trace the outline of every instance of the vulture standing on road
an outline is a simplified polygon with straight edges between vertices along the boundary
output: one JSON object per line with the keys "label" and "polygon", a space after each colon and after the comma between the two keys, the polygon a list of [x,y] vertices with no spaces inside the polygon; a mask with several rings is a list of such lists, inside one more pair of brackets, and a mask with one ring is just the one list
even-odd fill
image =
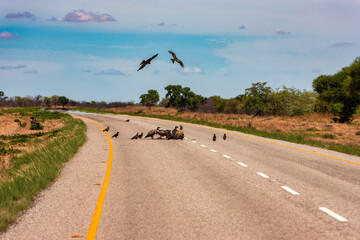
{"label": "vulture standing on road", "polygon": [[179,63],[182,68],[184,68],[184,66],[182,62],[183,61],[181,61],[177,58],[175,53],[169,50],[168,52],[172,55],[173,59],[169,59],[172,61],[173,65],[175,61]]}
{"label": "vulture standing on road", "polygon": [[126,119],[128,120],[125,120],[125,122],[130,122],[130,119]]}
{"label": "vulture standing on road", "polygon": [[109,128],[109,126],[102,131],[104,132],[108,132]]}
{"label": "vulture standing on road", "polygon": [[157,129],[152,130],[148,132],[148,133],[145,137],[145,138],[150,137],[153,139],[154,135],[158,133],[157,132],[160,128],[161,127],[157,127]]}
{"label": "vulture standing on road", "polygon": [[139,135],[137,132],[136,135],[131,138],[131,140],[135,139],[135,141],[138,137]]}
{"label": "vulture standing on road", "polygon": [[138,137],[141,139],[143,136],[143,132],[141,132],[141,133]]}
{"label": "vulture standing on road", "polygon": [[173,129],[171,134],[172,138],[175,138],[176,133],[178,130],[177,131],[178,126],[174,126],[176,127]]}
{"label": "vulture standing on road", "polygon": [[226,132],[223,136],[223,140],[226,140],[227,136],[226,137]]}
{"label": "vulture standing on road", "polygon": [[213,137],[213,141],[216,141],[216,134],[214,134]]}
{"label": "vulture standing on road", "polygon": [[145,61],[144,59],[140,64],[141,65],[139,69],[137,71],[141,70],[143,68],[148,64],[151,64],[151,61],[159,55],[157,54],[153,56]]}
{"label": "vulture standing on road", "polygon": [[111,137],[114,138],[114,137],[117,138],[118,137],[119,133],[118,131],[117,133],[116,133]]}
{"label": "vulture standing on road", "polygon": [[183,130],[183,126],[181,124],[180,126],[180,130]]}

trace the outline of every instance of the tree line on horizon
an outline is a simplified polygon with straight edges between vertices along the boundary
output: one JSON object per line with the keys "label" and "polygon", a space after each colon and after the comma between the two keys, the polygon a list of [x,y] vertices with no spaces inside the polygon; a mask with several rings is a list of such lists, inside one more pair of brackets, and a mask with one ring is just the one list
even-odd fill
{"label": "tree line on horizon", "polygon": [[[151,89],[146,93],[139,96],[140,104],[150,108],[154,106],[171,107],[176,108],[179,112],[190,111],[194,111],[210,113],[222,113],[247,114],[255,116],[270,115],[295,116],[309,114],[314,112],[331,113],[335,116],[334,121],[345,122],[351,121],[353,116],[358,109],[360,114],[360,57],[357,57],[351,65],[343,68],[333,75],[322,75],[316,78],[312,83],[314,91],[300,90],[293,87],[285,87],[273,89],[264,82],[253,83],[244,93],[228,99],[217,96],[212,96],[207,98],[195,93],[188,87],[183,87],[180,85],[169,85],[164,88],[167,92],[164,98],[160,102],[160,96],[157,90]],[[22,97],[18,96],[12,97],[7,97],[3,91],[0,91],[0,106],[17,106],[21,107],[26,106],[45,107],[49,108],[54,105],[69,106],[108,108],[132,106],[137,104],[133,102],[117,102],[75,101],[63,96],[54,95],[49,97],[39,95]]]}
{"label": "tree line on horizon", "polygon": [[[332,119],[336,122],[350,122],[357,110],[360,112],[360,57],[357,57],[350,66],[344,68],[332,75],[322,75],[316,78],[312,84],[314,91],[300,90],[293,87],[289,88],[284,86],[273,90],[271,87],[267,86],[267,82],[261,82],[253,83],[251,87],[246,89],[244,93],[229,99],[225,99],[220,96],[214,96],[207,98],[192,92],[190,88],[179,85],[170,85],[165,87],[167,94],[160,104],[166,107],[176,107],[180,113],[188,109],[193,111],[244,114],[250,114],[254,116],[269,115],[280,115],[297,116],[316,112],[331,113],[336,117]],[[140,97],[142,104],[149,107],[156,105],[159,100],[159,95],[156,90],[152,89],[146,94],[142,94]]]}

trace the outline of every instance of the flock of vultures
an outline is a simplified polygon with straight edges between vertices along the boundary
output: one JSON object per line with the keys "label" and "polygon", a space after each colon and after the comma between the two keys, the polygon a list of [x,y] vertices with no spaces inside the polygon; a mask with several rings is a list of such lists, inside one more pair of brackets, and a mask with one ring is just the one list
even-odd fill
{"label": "flock of vultures", "polygon": [[[160,136],[156,139],[168,139],[168,140],[172,139],[179,140],[183,140],[184,138],[183,126],[181,124],[180,127],[176,126],[173,130],[165,129],[160,129],[160,127],[155,128],[157,129],[150,130],[144,138],[152,137],[150,139],[154,139],[155,134]],[[131,139],[131,140],[142,139],[143,135],[143,132],[139,133],[141,134],[137,133]],[[112,137],[113,138],[117,138],[120,132],[116,132]],[[104,132],[108,132],[109,130],[109,126],[102,131]],[[213,141],[216,141],[217,138],[215,133],[213,136]],[[223,136],[223,140],[227,140],[227,136],[225,133]],[[124,121],[126,122],[130,122],[130,118]]]}
{"label": "flock of vultures", "polygon": [[[159,138],[156,139],[166,139],[170,140],[171,139],[176,139],[183,140],[184,138],[184,134],[182,125],[179,126],[181,127],[175,126],[176,127],[172,130],[166,129],[160,129],[160,127],[157,127],[157,129],[154,129],[148,132],[146,136],[144,138],[152,137],[150,138],[153,139],[155,135],[159,135]],[[139,133],[135,133],[137,134],[130,139],[132,140],[141,139],[143,136],[143,132]],[[117,138],[119,134],[119,132],[117,132],[111,137],[113,138]],[[108,132],[109,130],[109,126],[102,131],[104,132]],[[129,122],[131,120],[129,119],[127,120],[125,120],[125,122]]]}

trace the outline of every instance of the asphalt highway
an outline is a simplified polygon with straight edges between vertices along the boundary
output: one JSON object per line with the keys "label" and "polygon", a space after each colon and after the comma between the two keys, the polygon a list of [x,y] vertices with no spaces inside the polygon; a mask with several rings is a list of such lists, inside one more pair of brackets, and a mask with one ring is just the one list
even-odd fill
{"label": "asphalt highway", "polygon": [[[110,137],[118,131],[120,136],[111,139],[112,147],[112,161],[109,156],[110,146],[108,139],[97,124],[84,119],[88,127],[88,141],[71,161],[66,164],[60,176],[53,185],[39,195],[32,208],[25,212],[7,233],[0,235],[0,239],[73,239],[77,237],[86,238],[95,213],[100,211],[101,217],[93,236],[97,239],[360,239],[360,157],[335,152],[318,148],[248,135],[242,133],[196,125],[147,118],[113,115],[88,114],[84,115],[76,114],[98,122],[103,128],[110,127],[109,133]],[[184,126],[185,140],[142,139],[130,140],[136,133],[147,132],[158,127],[171,130],[180,124]],[[106,173],[111,174],[101,209],[97,206],[106,177]],[[212,139],[214,133],[218,136],[215,143]],[[226,131],[227,137],[225,141],[221,138]]]}

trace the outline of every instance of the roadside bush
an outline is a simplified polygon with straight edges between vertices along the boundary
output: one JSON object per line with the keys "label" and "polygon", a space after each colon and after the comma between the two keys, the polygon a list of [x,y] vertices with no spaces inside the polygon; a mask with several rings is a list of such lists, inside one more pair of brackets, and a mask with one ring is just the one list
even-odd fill
{"label": "roadside bush", "polygon": [[334,139],[337,137],[335,135],[331,134],[326,134],[322,136],[323,138],[328,139]]}
{"label": "roadside bush", "polygon": [[304,110],[302,108],[296,107],[294,108],[293,108],[291,112],[291,116],[303,116],[304,114]]}
{"label": "roadside bush", "polygon": [[32,123],[30,127],[30,130],[42,130],[43,128],[44,127],[39,124],[41,123]]}

